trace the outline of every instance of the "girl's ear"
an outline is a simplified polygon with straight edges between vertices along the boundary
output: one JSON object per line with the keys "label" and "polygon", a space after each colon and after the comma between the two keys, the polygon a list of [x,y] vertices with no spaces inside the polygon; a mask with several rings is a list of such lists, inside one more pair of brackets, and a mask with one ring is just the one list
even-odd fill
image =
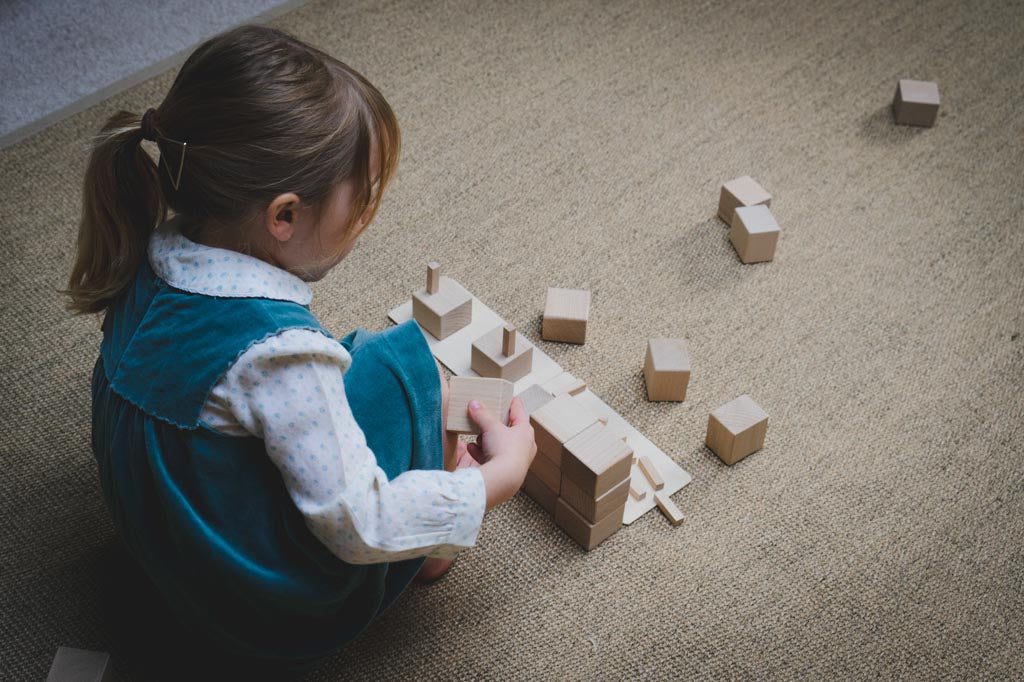
{"label": "girl's ear", "polygon": [[265,217],[265,226],[270,235],[279,242],[288,242],[295,233],[295,221],[300,202],[299,197],[293,193],[284,193],[276,197],[267,207]]}

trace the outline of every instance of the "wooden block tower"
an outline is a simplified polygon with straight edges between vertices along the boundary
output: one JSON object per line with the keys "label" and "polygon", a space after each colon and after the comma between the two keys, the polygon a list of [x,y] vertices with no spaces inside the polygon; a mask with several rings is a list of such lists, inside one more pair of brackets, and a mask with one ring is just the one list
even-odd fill
{"label": "wooden block tower", "polygon": [[731,226],[735,209],[739,206],[750,206],[762,204],[770,206],[771,196],[763,187],[749,176],[743,176],[724,183],[721,189],[717,216],[727,224]]}
{"label": "wooden block tower", "polygon": [[741,260],[745,264],[772,261],[780,233],[780,228],[767,205],[760,204],[753,206],[736,208],[729,233],[729,238]]}
{"label": "wooden block tower", "polygon": [[427,265],[427,279],[425,287],[414,292],[412,296],[413,316],[420,325],[438,339],[442,340],[470,324],[472,313],[472,297],[461,285],[449,278],[441,276],[441,265],[434,260]]}
{"label": "wooden block tower", "polygon": [[645,359],[644,374],[648,400],[655,401],[684,401],[690,377],[690,363],[685,340],[677,338],[649,339]]}
{"label": "wooden block tower", "polygon": [[495,328],[472,343],[471,354],[471,368],[480,375],[486,377],[499,378],[514,382],[531,372],[533,360],[533,345],[519,334],[513,325],[504,325]]}
{"label": "wooden block tower", "polygon": [[760,406],[748,395],[743,395],[714,410],[709,417],[706,439],[706,444],[726,465],[732,465],[763,447],[768,424],[768,416]]}
{"label": "wooden block tower", "polygon": [[541,337],[545,340],[581,344],[585,341],[591,296],[589,291],[558,288],[548,288],[543,317]]}

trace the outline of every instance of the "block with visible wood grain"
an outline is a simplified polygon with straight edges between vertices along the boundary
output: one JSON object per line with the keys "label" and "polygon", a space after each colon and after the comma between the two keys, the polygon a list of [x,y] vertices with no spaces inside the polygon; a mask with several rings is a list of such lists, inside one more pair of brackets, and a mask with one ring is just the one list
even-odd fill
{"label": "block with visible wood grain", "polygon": [[770,209],[764,205],[736,208],[729,233],[729,237],[742,263],[747,264],[772,261],[774,257],[781,230]]}
{"label": "block with visible wood grain", "polygon": [[468,405],[471,400],[476,400],[485,406],[505,424],[508,424],[510,403],[513,397],[513,383],[502,379],[454,376],[449,380],[449,402],[446,420],[446,430],[454,433],[473,434],[480,433],[480,429],[468,416]]}
{"label": "block with visible wood grain", "polygon": [[525,478],[522,490],[547,512],[553,515],[558,498],[558,493],[552,490],[532,472],[528,471]]}
{"label": "block with visible wood grain", "polygon": [[545,340],[581,344],[585,342],[591,297],[590,291],[560,288],[548,288],[543,316],[541,337]]}
{"label": "block with visible wood grain", "polygon": [[732,465],[763,447],[768,424],[768,414],[748,395],[742,395],[711,412],[709,416],[706,439],[706,444],[726,465]]}
{"label": "block with visible wood grain", "polygon": [[465,327],[472,321],[472,297],[467,290],[454,280],[441,276],[441,265],[434,260],[428,263],[426,286],[412,293],[412,314],[417,323],[436,338],[442,340]]}
{"label": "block with visible wood grain", "polygon": [[658,491],[664,488],[664,480],[658,468],[648,456],[642,456],[637,461],[638,466],[654,490]]}
{"label": "block with visible wood grain", "polygon": [[[562,462],[563,481],[568,478],[587,495],[596,499],[629,478],[633,451],[631,447],[600,423],[595,423],[564,444]],[[623,492],[629,492],[627,487]]]}
{"label": "block with visible wood grain", "polygon": [[577,512],[564,499],[559,498],[556,503],[554,516],[556,524],[561,528],[575,541],[588,551],[593,549],[621,528],[625,509],[625,504],[618,507],[595,523],[590,523]]}
{"label": "block with visible wood grain", "polygon": [[563,393],[529,415],[533,427],[539,456],[549,457],[561,469],[562,465],[564,444],[588,427],[597,422],[597,418],[570,395]]}
{"label": "block with visible wood grain", "polygon": [[771,196],[762,186],[749,176],[743,176],[724,183],[721,188],[718,210],[718,217],[728,225],[732,224],[734,212],[737,207],[759,205],[770,206]]}
{"label": "block with visible wood grain", "polygon": [[530,373],[533,365],[533,344],[519,334],[513,325],[500,325],[473,342],[471,348],[471,369],[483,377],[499,378],[514,382]]}
{"label": "block with visible wood grain", "polygon": [[898,84],[893,104],[894,119],[897,124],[930,127],[934,126],[937,119],[940,103],[939,90],[936,82],[907,79],[901,79]]}
{"label": "block with visible wood grain", "polygon": [[620,506],[624,505],[629,495],[630,482],[628,478],[598,497],[590,495],[577,485],[574,481],[563,474],[561,480],[559,496],[569,504],[579,514],[590,523],[595,523]]}
{"label": "block with visible wood grain", "polygon": [[655,494],[655,502],[658,507],[673,526],[679,526],[684,520],[684,516],[678,506],[673,502],[669,496],[659,492]]}
{"label": "block with visible wood grain", "polygon": [[541,386],[547,391],[556,396],[565,393],[574,396],[587,389],[586,383],[568,372],[562,372],[546,382]]}
{"label": "block with visible wood grain", "polygon": [[530,464],[529,471],[546,485],[550,489],[554,491],[556,495],[561,494],[561,483],[562,475],[560,466],[551,459],[538,453]]}
{"label": "block with visible wood grain", "polygon": [[644,374],[648,400],[655,401],[681,401],[685,400],[690,374],[690,362],[685,341],[680,338],[649,339],[644,364]]}

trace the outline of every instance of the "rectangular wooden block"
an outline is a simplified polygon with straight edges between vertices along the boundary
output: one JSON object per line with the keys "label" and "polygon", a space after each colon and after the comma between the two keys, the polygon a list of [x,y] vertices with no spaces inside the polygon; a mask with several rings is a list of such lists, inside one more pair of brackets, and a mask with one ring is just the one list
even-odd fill
{"label": "rectangular wooden block", "polygon": [[684,521],[684,517],[681,511],[668,495],[661,493],[655,493],[655,502],[667,519],[671,522],[673,526],[678,526]]}
{"label": "rectangular wooden block", "polygon": [[664,480],[660,472],[648,456],[643,456],[638,459],[638,465],[652,487],[656,491],[661,490],[664,486]]}
{"label": "rectangular wooden block", "polygon": [[597,422],[597,418],[568,394],[561,394],[531,414],[531,423],[534,429],[538,453],[551,459],[561,468],[562,464],[564,443],[571,439],[591,425]]}
{"label": "rectangular wooden block", "polygon": [[575,541],[588,551],[594,548],[621,528],[625,505],[620,506],[594,524],[590,523],[580,515],[563,499],[559,498],[556,503],[554,516],[556,524],[560,527]]}
{"label": "rectangular wooden block", "polygon": [[541,335],[544,340],[581,344],[585,342],[586,332],[591,296],[589,291],[557,288],[548,288],[543,318]]}
{"label": "rectangular wooden block", "polygon": [[603,424],[595,423],[565,443],[562,458],[563,481],[567,477],[587,495],[593,498],[599,498],[625,480],[629,478],[631,466],[632,448],[618,437],[614,436]]}
{"label": "rectangular wooden block", "polygon": [[66,647],[59,647],[45,682],[109,682],[112,678],[109,654],[105,653]]}
{"label": "rectangular wooden block", "polygon": [[446,427],[447,431],[457,433],[480,433],[479,427],[468,417],[468,403],[472,400],[477,400],[486,406],[506,424],[508,423],[508,411],[513,395],[513,383],[500,379],[455,376],[450,379],[449,387],[450,393]]}
{"label": "rectangular wooden block", "polygon": [[504,355],[504,346],[505,326],[499,326],[474,341],[471,347],[471,368],[481,376],[504,379],[514,382],[531,372],[533,364],[533,345],[519,334],[513,353],[509,355]]}
{"label": "rectangular wooden block", "polygon": [[731,225],[735,208],[739,206],[750,206],[759,204],[770,205],[771,196],[762,186],[749,176],[743,176],[722,184],[718,209],[718,215],[727,225]]}
{"label": "rectangular wooden block", "polygon": [[552,400],[554,396],[539,385],[533,384],[518,395],[523,404],[524,411],[529,415]]}
{"label": "rectangular wooden block", "polygon": [[715,409],[709,416],[706,444],[724,463],[730,466],[763,447],[768,423],[768,416],[760,406],[748,395],[743,395]]}
{"label": "rectangular wooden block", "polygon": [[632,476],[630,480],[629,491],[629,495],[634,499],[639,501],[645,498],[647,493],[646,489],[639,487],[632,482]]}
{"label": "rectangular wooden block", "polygon": [[898,84],[893,105],[895,122],[900,125],[909,125],[929,127],[933,127],[937,119],[940,104],[938,86],[935,82],[901,79]]}
{"label": "rectangular wooden block", "polygon": [[472,315],[472,297],[457,281],[441,276],[437,293],[428,293],[425,287],[416,291],[412,294],[413,316],[420,325],[438,339],[442,340],[470,323]]}
{"label": "rectangular wooden block", "polygon": [[561,494],[561,485],[562,473],[560,468],[553,460],[538,453],[532,461],[529,470],[532,473],[557,494]]}
{"label": "rectangular wooden block", "polygon": [[563,372],[543,384],[543,388],[555,396],[565,393],[573,396],[577,395],[586,389],[586,383],[568,372]]}
{"label": "rectangular wooden block", "polygon": [[655,401],[681,401],[685,400],[690,374],[690,363],[685,340],[678,338],[649,339],[644,366],[644,374],[648,400]]}
{"label": "rectangular wooden block", "polygon": [[550,489],[536,476],[528,471],[522,487],[522,490],[535,501],[547,512],[552,515],[555,513],[555,509],[558,498],[558,493]]}
{"label": "rectangular wooden block", "polygon": [[630,480],[626,479],[598,498],[592,497],[563,474],[561,480],[560,497],[573,507],[577,513],[590,523],[595,523],[618,507],[624,505],[629,495]]}
{"label": "rectangular wooden block", "polygon": [[729,234],[729,238],[742,262],[746,264],[772,261],[781,230],[770,210],[765,204],[747,207],[736,207]]}

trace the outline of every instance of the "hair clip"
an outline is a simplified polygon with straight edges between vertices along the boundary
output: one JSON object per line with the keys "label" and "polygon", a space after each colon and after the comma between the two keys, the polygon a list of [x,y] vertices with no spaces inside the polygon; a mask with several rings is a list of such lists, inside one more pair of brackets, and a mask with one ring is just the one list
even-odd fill
{"label": "hair clip", "polygon": [[166,170],[175,192],[179,190],[185,155],[187,148],[187,142],[182,142],[161,136],[159,140],[171,142],[181,145],[181,152],[177,171],[175,175],[171,175],[171,170],[166,160],[166,156],[161,148],[161,159]]}

